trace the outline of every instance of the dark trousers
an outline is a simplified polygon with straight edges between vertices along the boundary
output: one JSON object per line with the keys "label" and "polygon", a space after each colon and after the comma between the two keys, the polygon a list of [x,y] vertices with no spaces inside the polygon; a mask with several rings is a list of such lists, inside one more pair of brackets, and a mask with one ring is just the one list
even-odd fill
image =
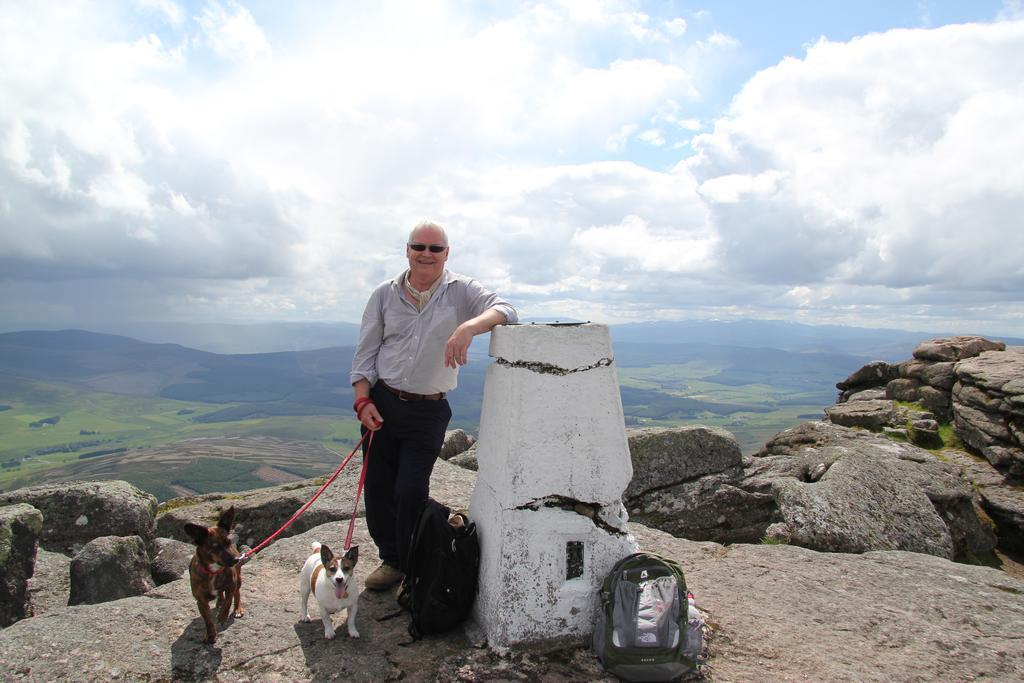
{"label": "dark trousers", "polygon": [[383,427],[374,433],[368,455],[364,444],[364,455],[367,459],[365,487],[365,503],[367,527],[384,563],[403,570],[418,513],[429,494],[429,482],[433,467],[441,449],[451,413],[447,400],[404,401],[377,384],[372,388],[370,394],[383,420]]}

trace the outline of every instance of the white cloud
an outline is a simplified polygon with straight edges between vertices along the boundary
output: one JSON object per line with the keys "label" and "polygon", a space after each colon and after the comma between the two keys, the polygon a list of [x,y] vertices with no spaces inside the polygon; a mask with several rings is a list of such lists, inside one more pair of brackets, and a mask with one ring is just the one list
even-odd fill
{"label": "white cloud", "polygon": [[185,13],[179,4],[171,0],[136,0],[138,4],[142,7],[150,9],[162,15],[171,25],[178,26],[184,21]]}
{"label": "white cloud", "polygon": [[[1020,265],[1024,143],[1021,75],[1007,66],[1023,61],[1021,22],[880,33],[844,43],[823,42],[754,76],[717,121],[693,109],[721,65],[713,57],[744,49],[736,39],[684,19],[662,16],[635,2],[554,2],[502,8],[497,15],[469,12],[459,2],[394,3],[273,7],[210,1],[182,16],[175,2],[149,0],[141,12],[111,3],[40,15],[27,3],[0,4],[0,208],[0,266],[4,317],[33,313],[100,315],[81,300],[96,297],[124,315],[163,310],[168,317],[253,318],[281,316],[357,319],[369,287],[403,267],[401,244],[411,224],[427,216],[447,224],[453,239],[452,265],[518,298],[527,314],[613,320],[707,314],[819,316],[821,320],[939,315],[944,304],[959,315],[1020,322]],[[689,160],[666,157],[701,129]],[[274,11],[288,12],[288,30],[275,30]]]}
{"label": "white cloud", "polygon": [[101,175],[95,178],[88,188],[87,193],[96,203],[100,209],[108,209],[148,218],[153,212],[149,202],[151,187],[138,176],[119,170]]}
{"label": "white cloud", "polygon": [[613,135],[605,142],[605,147],[608,151],[617,153],[621,152],[625,149],[629,139],[639,127],[637,124],[625,124]]}
{"label": "white cloud", "polygon": [[231,0],[221,3],[216,0],[208,0],[207,4],[195,18],[202,30],[206,42],[216,54],[229,59],[250,59],[271,54],[271,47],[263,30],[257,23],[248,9]]}
{"label": "white cloud", "polygon": [[736,204],[743,200],[753,198],[760,198],[773,199],[780,185],[784,180],[784,174],[778,171],[772,170],[753,175],[743,174],[730,174],[717,176],[704,181],[699,187],[700,194],[705,198],[717,204]]}
{"label": "white cloud", "polygon": [[708,268],[712,240],[706,237],[682,237],[675,230],[663,235],[652,234],[647,221],[635,215],[627,215],[619,224],[585,228],[577,231],[572,238],[573,245],[583,253],[605,260],[623,260],[642,270],[669,273],[698,273]]}
{"label": "white cloud", "polygon": [[1024,73],[1005,66],[1024,59],[1024,22],[980,24],[875,34],[846,43],[818,42],[802,60],[790,59],[755,76],[734,100],[728,116],[717,122],[713,132],[694,138],[699,155],[685,164],[696,175],[722,237],[717,255],[724,267],[753,282],[805,284],[818,280],[851,288],[881,286],[900,291],[913,286],[941,292],[1024,290],[1024,274],[1016,263],[1024,248],[1024,232],[1012,228],[1024,213],[1024,129],[1014,123],[1024,117]]}
{"label": "white cloud", "polygon": [[659,129],[647,129],[636,136],[642,141],[653,146],[658,147],[664,146],[666,142],[664,135]]}
{"label": "white cloud", "polygon": [[679,18],[677,17],[665,23],[665,29],[668,34],[673,37],[676,38],[683,36],[687,29],[687,23],[685,19]]}
{"label": "white cloud", "polygon": [[704,43],[705,45],[713,47],[735,48],[740,44],[737,39],[721,32],[716,31],[711,33]]}

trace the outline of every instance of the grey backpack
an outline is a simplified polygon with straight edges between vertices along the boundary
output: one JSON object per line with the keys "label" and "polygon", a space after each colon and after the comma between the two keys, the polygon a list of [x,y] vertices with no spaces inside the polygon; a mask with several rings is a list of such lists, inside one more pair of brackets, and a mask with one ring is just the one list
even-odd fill
{"label": "grey backpack", "polygon": [[606,578],[601,588],[599,610],[593,637],[593,649],[606,670],[627,681],[669,681],[696,669],[703,645],[703,622],[694,608],[695,619],[688,619],[689,608],[688,593],[683,573],[677,562],[649,553],[635,553],[619,561]]}

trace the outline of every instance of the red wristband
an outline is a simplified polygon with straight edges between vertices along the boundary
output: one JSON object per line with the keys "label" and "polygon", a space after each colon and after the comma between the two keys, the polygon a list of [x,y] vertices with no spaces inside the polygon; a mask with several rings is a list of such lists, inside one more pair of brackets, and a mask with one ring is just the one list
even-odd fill
{"label": "red wristband", "polygon": [[367,397],[360,397],[355,400],[353,405],[353,409],[359,419],[362,410],[365,406],[369,404],[373,404],[372,398]]}

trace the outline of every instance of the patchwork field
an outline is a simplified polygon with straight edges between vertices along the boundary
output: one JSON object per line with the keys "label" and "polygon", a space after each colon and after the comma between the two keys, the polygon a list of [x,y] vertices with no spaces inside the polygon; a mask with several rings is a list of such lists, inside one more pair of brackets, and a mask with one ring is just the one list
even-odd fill
{"label": "patchwork field", "polygon": [[[358,426],[350,412],[352,397],[345,368],[350,366],[351,348],[261,354],[219,355],[171,345],[149,344],[122,337],[75,332],[0,334],[0,491],[50,481],[98,477],[127,479],[161,499],[195,492],[241,490],[333,471],[338,456],[325,449],[349,451],[359,438]],[[744,453],[755,452],[773,435],[804,420],[821,418],[823,408],[835,401],[834,383],[862,365],[865,359],[843,354],[689,343],[675,344],[621,341],[615,347],[625,421],[628,427],[660,427],[701,424],[723,427],[735,435]],[[459,386],[449,397],[453,413],[452,426],[476,434],[488,359],[480,348],[460,373]]]}
{"label": "patchwork field", "polygon": [[83,391],[72,386],[0,378],[5,403],[11,408],[0,413],[0,491],[38,483],[84,479],[125,479],[163,499],[194,493],[241,490],[315,476],[336,467],[340,459],[327,448],[348,453],[360,437],[355,420],[330,416],[265,417],[229,422],[202,423],[195,419],[225,406]]}
{"label": "patchwork field", "polygon": [[[358,426],[352,418],[336,416],[272,416],[232,421],[202,422],[203,415],[226,410],[224,405],[91,392],[57,384],[7,380],[3,385],[5,400],[12,408],[0,413],[0,491],[38,483],[98,478],[127,480],[162,499],[211,491],[244,490],[322,474],[338,466],[337,450],[346,454],[359,439]],[[805,398],[768,385],[725,386],[701,379],[716,368],[700,363],[619,369],[627,427],[702,424],[722,427],[735,434],[745,454],[755,451],[772,435],[809,417],[820,417],[825,396],[808,392]],[[454,420],[452,425],[477,434],[478,416]]]}
{"label": "patchwork field", "polygon": [[246,490],[311,478],[333,472],[351,450],[352,446],[331,450],[323,444],[305,441],[287,441],[273,437],[250,436],[246,437],[199,437],[148,448],[142,447],[100,457],[74,461],[50,469],[43,473],[48,483],[79,480],[112,479],[125,480],[153,494],[161,501],[171,498],[214,492]]}

